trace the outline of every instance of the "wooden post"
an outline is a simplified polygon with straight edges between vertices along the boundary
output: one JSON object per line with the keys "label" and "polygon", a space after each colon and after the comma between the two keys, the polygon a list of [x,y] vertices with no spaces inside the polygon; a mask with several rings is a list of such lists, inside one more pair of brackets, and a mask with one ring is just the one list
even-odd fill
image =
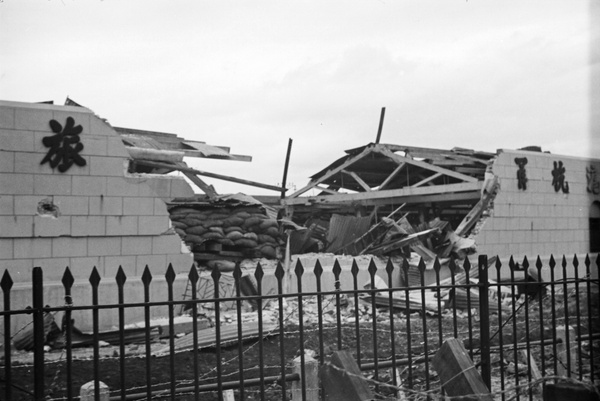
{"label": "wooden post", "polygon": [[457,338],[450,338],[444,342],[442,346],[435,355],[432,361],[434,367],[440,378],[443,387],[447,394],[452,397],[459,396],[464,396],[474,400],[489,401],[493,401],[493,398],[479,373],[476,369],[472,361],[469,357],[462,343]]}
{"label": "wooden post", "polygon": [[385,107],[382,107],[381,112],[380,118],[378,131],[376,141],[375,143],[378,144],[380,141],[384,120],[385,114]]}
{"label": "wooden post", "polygon": [[[95,401],[95,394],[94,381],[90,381],[81,386],[80,392],[80,401]],[[109,387],[104,383],[100,381],[99,384],[99,394],[100,396],[98,401],[109,401],[110,397]]]}
{"label": "wooden post", "polygon": [[322,366],[320,374],[324,392],[323,401],[363,401],[375,398],[356,362],[348,351],[337,351],[332,354],[330,363]]}
{"label": "wooden post", "polygon": [[[319,391],[320,387],[319,378],[319,368],[318,361],[313,358],[309,355],[305,354],[304,359],[305,363],[304,368],[304,378],[301,374],[301,357],[296,357],[293,361],[294,364],[293,369],[293,373],[297,373],[301,376],[299,381],[293,381],[291,391],[292,395],[291,399],[294,401],[301,400],[306,401],[319,401]],[[307,398],[303,400],[302,395],[302,387],[304,386],[306,397]]]}
{"label": "wooden post", "polygon": [[293,139],[289,138],[287,152],[286,157],[282,182],[281,189],[281,198],[282,200],[285,196],[288,170],[291,151],[292,145],[292,140]]}
{"label": "wooden post", "polygon": [[574,341],[573,341],[576,337],[574,329],[570,326],[567,327],[563,326],[556,327],[556,337],[560,340],[557,346],[557,354],[556,356],[558,360],[557,369],[557,375],[567,377],[571,377],[571,373],[575,370],[577,359],[578,361],[577,352],[577,347]]}
{"label": "wooden post", "polygon": [[[526,360],[531,372],[532,379],[536,381],[541,380],[543,377],[531,353],[526,350],[521,350],[521,356]],[[540,394],[543,394],[543,388],[544,390],[543,382],[540,382],[538,386],[539,390],[540,390]]]}

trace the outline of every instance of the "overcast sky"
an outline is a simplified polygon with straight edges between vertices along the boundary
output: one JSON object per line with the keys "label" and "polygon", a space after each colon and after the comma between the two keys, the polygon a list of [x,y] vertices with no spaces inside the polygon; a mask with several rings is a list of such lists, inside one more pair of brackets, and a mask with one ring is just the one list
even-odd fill
{"label": "overcast sky", "polygon": [[[381,107],[387,107],[381,142],[417,146],[443,148],[461,147],[487,151],[536,145],[556,154],[600,157],[597,131],[593,137],[592,105],[598,105],[599,58],[589,53],[600,46],[592,22],[599,0],[461,0],[227,1],[5,0],[0,3],[0,99],[31,102],[52,100],[61,105],[67,96],[90,109],[116,126],[167,132],[214,145],[230,146],[232,153],[253,156],[253,163],[187,159],[188,164],[198,169],[276,185],[281,183],[288,138],[293,138],[288,184],[299,189],[308,183],[308,177],[343,155],[343,150],[375,142]],[[221,193],[272,194],[276,193],[206,178]]]}

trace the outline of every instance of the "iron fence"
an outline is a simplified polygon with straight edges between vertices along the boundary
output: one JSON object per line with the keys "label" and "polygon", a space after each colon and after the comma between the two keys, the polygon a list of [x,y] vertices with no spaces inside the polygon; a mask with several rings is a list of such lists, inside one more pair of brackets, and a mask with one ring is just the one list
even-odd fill
{"label": "iron fence", "polygon": [[[422,259],[417,267],[410,267],[406,260],[396,265],[390,259],[382,270],[371,259],[366,286],[358,280],[360,269],[355,260],[350,269],[344,271],[336,259],[331,270],[335,283],[333,291],[322,290],[324,269],[319,260],[308,270],[298,260],[293,271],[287,271],[280,262],[273,271],[266,271],[259,263],[251,274],[254,291],[247,292],[248,280],[238,264],[232,273],[210,272],[213,289],[219,289],[226,276],[232,283],[230,294],[215,290],[210,297],[199,297],[199,271],[193,266],[188,275],[189,296],[178,300],[173,291],[176,275],[171,264],[166,270],[167,299],[151,299],[152,275],[147,267],[141,278],[144,290],[144,302],[124,303],[127,278],[121,267],[116,274],[116,303],[99,304],[100,276],[95,267],[89,278],[91,305],[74,305],[70,296],[75,279],[67,267],[62,280],[65,306],[46,306],[43,297],[43,268],[32,269],[32,308],[11,310],[13,282],[7,270],[0,281],[3,294],[4,352],[0,373],[1,395],[7,400],[34,399],[78,399],[80,385],[93,380],[96,400],[100,398],[101,382],[108,384],[111,399],[223,399],[226,390],[233,389],[237,399],[285,399],[309,398],[320,390],[306,387],[307,368],[313,359],[318,366],[329,365],[329,357],[335,350],[350,350],[372,391],[381,399],[432,399],[445,394],[431,360],[448,337],[460,338],[487,386],[498,399],[539,398],[543,385],[561,379],[592,385],[600,383],[600,336],[599,257],[594,261],[587,255],[581,265],[577,257],[544,263],[538,257],[532,266],[526,257],[518,264],[511,258],[506,267],[497,259],[480,256],[475,267],[466,258],[463,262],[435,260],[428,266]],[[92,314],[91,340],[83,358],[79,353],[80,335],[71,317],[76,310]],[[20,339],[30,340],[29,353],[14,350],[15,330],[11,325],[12,316],[31,315],[30,339],[21,332]],[[118,331],[107,348],[101,338],[99,316],[108,310],[118,314]],[[130,340],[125,315],[130,308],[144,308],[144,322],[140,337]],[[168,336],[159,340],[150,312],[159,307],[168,310],[165,326]],[[49,316],[63,314],[58,341],[49,348]],[[190,317],[186,336],[176,336],[176,318],[182,313]],[[272,275],[276,284],[272,292],[263,290],[265,275]],[[352,275],[352,287],[343,289],[341,275]],[[302,290],[308,280],[314,280],[315,291]],[[297,292],[285,292],[290,280],[295,281]],[[436,278],[426,283],[427,270]],[[441,279],[444,268],[450,272],[447,278]],[[400,275],[400,285],[393,280]]]}

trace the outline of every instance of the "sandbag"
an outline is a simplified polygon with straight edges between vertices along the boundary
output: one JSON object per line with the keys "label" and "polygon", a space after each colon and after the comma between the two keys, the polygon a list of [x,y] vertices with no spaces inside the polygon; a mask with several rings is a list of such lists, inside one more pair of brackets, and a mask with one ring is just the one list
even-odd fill
{"label": "sandbag", "polygon": [[245,231],[240,227],[238,226],[231,226],[229,227],[224,227],[223,230],[225,234],[236,231],[241,233]]}
{"label": "sandbag", "polygon": [[275,238],[279,238],[279,229],[274,227],[271,227],[264,231],[264,234],[269,235]]}
{"label": "sandbag", "polygon": [[254,241],[258,241],[258,237],[256,233],[250,232],[243,234],[243,237],[247,239],[253,240]]}
{"label": "sandbag", "polygon": [[208,219],[203,222],[203,226],[206,227],[222,226],[223,225],[223,221],[222,220],[218,220]]}
{"label": "sandbag", "polygon": [[272,219],[266,219],[262,221],[259,226],[261,230],[266,230],[271,227],[279,228],[278,222],[276,220]]}
{"label": "sandbag", "polygon": [[243,238],[245,236],[239,231],[232,231],[225,234],[226,238],[227,238],[233,241]]}
{"label": "sandbag", "polygon": [[253,216],[246,219],[243,224],[242,227],[247,228],[255,226],[260,224],[262,220],[258,217],[257,216]]}
{"label": "sandbag", "polygon": [[233,241],[233,240],[226,238],[220,238],[222,239],[218,239],[217,242],[224,246],[232,247],[236,246],[235,245]]}
{"label": "sandbag", "polygon": [[234,241],[235,246],[238,246],[244,248],[254,248],[258,245],[256,241],[250,239],[244,238],[239,239]]}
{"label": "sandbag", "polygon": [[201,226],[192,226],[194,227],[189,227],[185,230],[186,232],[187,233],[193,235],[198,235],[199,236],[207,232],[208,230],[205,228]]}
{"label": "sandbag", "polygon": [[267,258],[276,259],[277,255],[276,249],[272,246],[268,245],[264,245],[259,248],[259,249],[262,255]]}
{"label": "sandbag", "polygon": [[205,233],[200,236],[205,240],[214,240],[223,238],[223,235],[219,233],[210,231]]}
{"label": "sandbag", "polygon": [[262,244],[267,243],[273,244],[277,245],[277,240],[271,236],[266,234],[258,234],[258,242]]}
{"label": "sandbag", "polygon": [[195,244],[200,244],[204,242],[205,240],[200,236],[196,235],[192,235],[188,234],[187,236],[186,234],[185,242]]}
{"label": "sandbag", "polygon": [[211,232],[215,232],[221,234],[219,235],[224,236],[224,232],[222,228],[218,226],[211,226],[213,227],[209,227],[209,229]]}
{"label": "sandbag", "polygon": [[188,227],[187,224],[184,223],[179,221],[171,221],[171,225],[175,228],[177,228],[184,229],[184,230]]}
{"label": "sandbag", "polygon": [[239,226],[243,225],[244,221],[244,219],[238,216],[234,215],[224,219],[223,222],[223,226],[226,227],[235,226]]}

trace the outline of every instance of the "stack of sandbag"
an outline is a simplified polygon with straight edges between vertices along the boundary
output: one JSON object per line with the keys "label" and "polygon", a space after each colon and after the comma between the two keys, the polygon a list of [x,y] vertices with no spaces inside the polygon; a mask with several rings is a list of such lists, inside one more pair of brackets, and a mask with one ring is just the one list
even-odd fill
{"label": "stack of sandbag", "polygon": [[280,245],[281,240],[278,223],[275,219],[271,219],[263,212],[259,206],[225,207],[211,208],[194,208],[187,205],[170,209],[170,216],[174,229],[191,248],[193,252],[205,252],[207,244],[214,243],[220,244],[224,250],[241,252],[244,256],[253,257],[263,257],[269,259],[277,258],[277,250]]}

